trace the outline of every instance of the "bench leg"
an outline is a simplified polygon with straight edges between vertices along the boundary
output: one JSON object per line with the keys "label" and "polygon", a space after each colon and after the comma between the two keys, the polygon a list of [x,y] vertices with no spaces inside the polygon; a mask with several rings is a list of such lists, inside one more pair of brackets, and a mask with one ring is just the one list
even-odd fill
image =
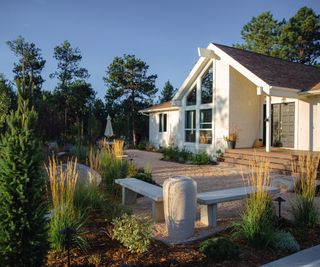
{"label": "bench leg", "polygon": [[210,205],[200,205],[200,221],[206,225],[209,226],[213,227],[217,226],[217,204],[214,204]]}
{"label": "bench leg", "polygon": [[152,201],[152,217],[155,223],[156,222],[163,222],[164,220],[164,211],[163,202],[156,201]]}
{"label": "bench leg", "polygon": [[125,205],[136,204],[137,200],[137,193],[131,190],[124,187],[122,187],[122,204]]}

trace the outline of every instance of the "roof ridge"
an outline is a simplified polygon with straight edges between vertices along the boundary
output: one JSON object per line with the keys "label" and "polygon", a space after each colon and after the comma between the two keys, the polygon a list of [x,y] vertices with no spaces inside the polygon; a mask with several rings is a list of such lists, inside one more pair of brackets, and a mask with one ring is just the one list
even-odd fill
{"label": "roof ridge", "polygon": [[260,56],[266,57],[289,63],[302,66],[310,67],[315,69],[319,71],[320,71],[320,67],[318,67],[314,65],[308,65],[303,63],[295,62],[285,59],[280,58],[273,56],[267,55],[252,51],[240,48],[235,47],[222,44],[212,42],[213,45],[222,46],[233,49],[245,52],[254,54]]}

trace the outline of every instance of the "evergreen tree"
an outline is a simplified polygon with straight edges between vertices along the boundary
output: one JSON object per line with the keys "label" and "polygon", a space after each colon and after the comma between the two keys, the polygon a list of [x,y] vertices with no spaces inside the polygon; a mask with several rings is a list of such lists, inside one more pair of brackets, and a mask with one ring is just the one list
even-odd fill
{"label": "evergreen tree", "polygon": [[8,41],[7,40],[7,44],[12,52],[20,59],[17,63],[14,63],[13,71],[15,75],[14,79],[22,79],[24,76],[27,84],[31,82],[29,78],[30,76],[34,86],[34,94],[29,102],[33,101],[36,103],[39,99],[41,95],[41,90],[44,80],[41,75],[41,73],[45,65],[46,61],[42,57],[41,53],[41,49],[37,48],[35,44],[27,42],[23,37],[19,36],[16,40]]}
{"label": "evergreen tree", "polygon": [[297,12],[284,26],[280,36],[280,47],[281,45],[280,57],[286,59],[296,62],[313,65],[319,64],[320,50],[320,16],[315,13],[311,8],[303,7],[297,11]]}
{"label": "evergreen tree", "polygon": [[172,100],[176,92],[176,91],[172,85],[169,80],[165,83],[165,84],[161,93],[161,95],[159,99],[159,103],[163,103]]}
{"label": "evergreen tree", "polygon": [[[145,119],[143,115],[142,115],[137,112],[153,103],[153,99],[157,91],[155,84],[155,81],[158,75],[148,75],[147,73],[149,66],[143,61],[135,57],[135,55],[125,55],[122,57],[115,57],[112,63],[108,67],[106,76],[103,78],[107,86],[106,103],[107,101],[107,109],[111,116],[115,114],[122,125],[122,129],[125,129],[129,135],[128,137],[129,143],[135,146],[137,142],[138,131],[143,130],[145,133],[145,128],[143,127]],[[136,122],[140,122],[138,126]]]}
{"label": "evergreen tree", "polygon": [[17,80],[18,96],[18,109],[10,114],[7,120],[8,128],[5,134],[1,136],[0,143],[0,252],[1,266],[42,266],[47,250],[47,225],[44,216],[47,211],[45,181],[41,171],[41,148],[35,131],[37,120],[37,115],[33,107],[30,108],[29,100],[30,95],[33,91],[32,86],[27,86],[24,78],[21,82]]}
{"label": "evergreen tree", "polygon": [[241,33],[244,44],[235,44],[236,47],[263,54],[277,57],[295,62],[312,65],[319,65],[320,49],[320,16],[315,13],[313,9],[306,7],[301,7],[294,16],[287,21],[284,19],[279,22],[273,18],[273,15],[269,12],[263,13],[257,17],[253,17],[250,22],[243,26]]}
{"label": "evergreen tree", "polygon": [[284,22],[280,23],[274,19],[272,14],[269,12],[264,12],[258,16],[251,19],[251,21],[244,25],[241,31],[242,38],[245,42],[245,44],[239,44],[235,45],[236,47],[267,55],[276,55],[278,50],[277,46],[279,34],[283,23]]}

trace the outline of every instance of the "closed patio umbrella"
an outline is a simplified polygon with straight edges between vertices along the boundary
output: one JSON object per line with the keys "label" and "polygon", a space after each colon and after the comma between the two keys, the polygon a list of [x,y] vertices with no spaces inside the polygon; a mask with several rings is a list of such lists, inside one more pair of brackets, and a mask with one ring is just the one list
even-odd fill
{"label": "closed patio umbrella", "polygon": [[111,118],[108,114],[106,128],[104,134],[106,137],[112,137],[113,135],[113,131],[111,122]]}

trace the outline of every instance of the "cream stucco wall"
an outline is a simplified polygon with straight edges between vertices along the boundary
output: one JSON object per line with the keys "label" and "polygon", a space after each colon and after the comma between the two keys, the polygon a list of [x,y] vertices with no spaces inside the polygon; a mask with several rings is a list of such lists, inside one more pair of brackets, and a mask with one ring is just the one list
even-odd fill
{"label": "cream stucco wall", "polygon": [[[178,133],[179,123],[179,110],[176,110],[172,111],[154,112],[149,114],[149,140],[154,146],[159,147],[159,146],[166,147],[170,145],[171,144],[177,144],[177,141],[179,137]],[[167,131],[165,132],[159,132],[159,115],[160,113],[165,114],[167,114]]]}
{"label": "cream stucco wall", "polygon": [[257,86],[255,85],[237,71],[230,66],[230,76],[229,115],[230,128],[235,127],[239,128],[239,139],[237,143],[237,148],[252,147],[256,139],[261,137],[260,134],[261,134],[262,104],[262,97],[257,95]]}
{"label": "cream stucco wall", "polygon": [[299,109],[299,132],[298,145],[298,149],[305,150],[309,150],[320,151],[320,96],[309,96],[311,97],[306,97],[298,101]]}

